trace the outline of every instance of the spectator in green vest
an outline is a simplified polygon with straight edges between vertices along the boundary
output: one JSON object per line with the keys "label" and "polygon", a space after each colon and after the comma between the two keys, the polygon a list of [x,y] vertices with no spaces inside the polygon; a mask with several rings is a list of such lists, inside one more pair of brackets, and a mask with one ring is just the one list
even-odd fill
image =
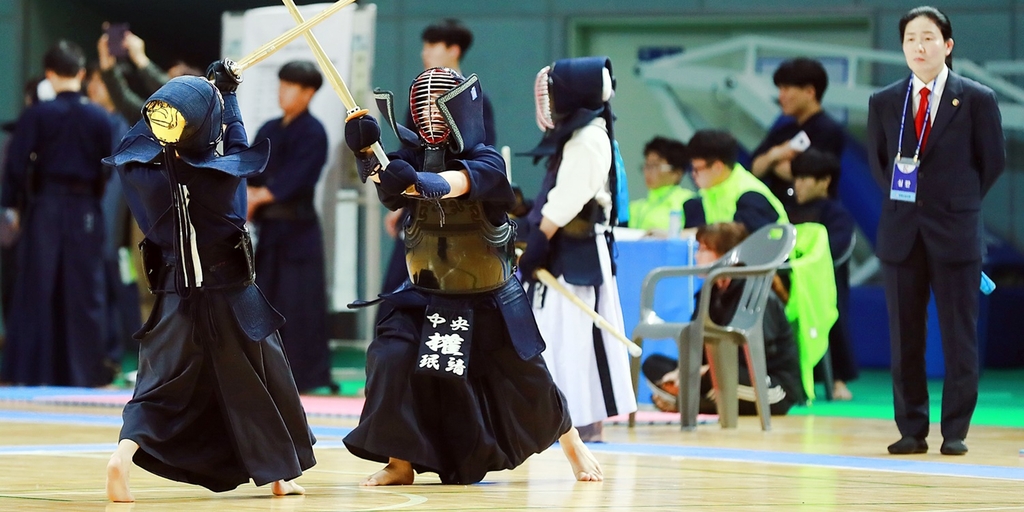
{"label": "spectator in green vest", "polygon": [[693,228],[720,222],[738,222],[743,224],[750,233],[767,224],[788,222],[787,214],[782,204],[764,183],[737,162],[738,143],[732,135],[722,130],[705,129],[697,131],[690,140],[687,149],[690,158],[692,177],[699,190],[698,195],[684,203],[684,228]]}
{"label": "spectator in green vest", "polygon": [[[630,227],[647,231],[649,235],[660,238],[669,235],[671,212],[679,211],[681,216],[682,206],[684,202],[695,196],[694,192],[681,186],[680,183],[689,164],[686,147],[681,141],[658,136],[649,141],[644,148],[644,162],[642,170],[646,187],[648,191],[646,198],[633,200],[630,204]],[[678,227],[682,227],[681,219]]]}

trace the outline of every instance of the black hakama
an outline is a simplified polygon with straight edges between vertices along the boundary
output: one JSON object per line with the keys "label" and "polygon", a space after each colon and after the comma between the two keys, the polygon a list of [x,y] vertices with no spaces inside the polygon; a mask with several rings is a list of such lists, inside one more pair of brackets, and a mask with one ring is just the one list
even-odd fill
{"label": "black hakama", "polygon": [[250,341],[239,329],[225,299],[215,292],[206,292],[200,300],[208,312],[209,326],[203,326],[181,311],[178,295],[168,293],[159,298],[151,322],[155,322],[141,340],[138,378],[133,399],[125,406],[120,439],[130,439],[140,446],[133,459],[136,464],[149,472],[172,480],[199,485],[216,492],[228,491],[252,479],[257,485],[295,478],[316,463],[311,449],[315,440],[309,429],[277,332],[259,342]]}
{"label": "black hakama", "polygon": [[[358,427],[343,440],[352,454],[365,459],[388,463],[389,456],[410,462],[417,472],[436,472],[444,484],[471,484],[481,481],[489,471],[513,469],[534,454],[544,451],[572,427],[565,399],[555,385],[539,352],[524,359],[512,341],[515,336],[540,337],[521,284],[513,278],[499,291],[475,295],[439,297],[409,289],[384,297],[394,308],[378,325],[376,338],[368,347],[366,399]],[[442,301],[448,306],[472,307],[475,319],[466,379],[452,379],[415,373],[426,304]]]}

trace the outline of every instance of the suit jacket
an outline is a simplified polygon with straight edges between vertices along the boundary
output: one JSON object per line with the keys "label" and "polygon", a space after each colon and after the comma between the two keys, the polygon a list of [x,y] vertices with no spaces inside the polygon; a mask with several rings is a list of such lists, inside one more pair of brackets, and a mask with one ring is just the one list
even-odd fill
{"label": "suit jacket", "polygon": [[[1005,168],[1004,138],[995,93],[987,87],[950,71],[930,133],[921,154],[916,202],[894,201],[885,193],[878,230],[876,253],[881,260],[893,263],[904,261],[909,254],[919,233],[929,255],[941,261],[958,262],[980,260],[982,253],[980,226],[981,201]],[[886,192],[890,189],[894,159],[897,152],[901,115],[906,119],[902,147],[903,157],[912,157],[917,144],[911,103],[907,101],[907,112],[903,111],[909,76],[878,91],[870,97],[867,138],[868,158],[875,178]]]}

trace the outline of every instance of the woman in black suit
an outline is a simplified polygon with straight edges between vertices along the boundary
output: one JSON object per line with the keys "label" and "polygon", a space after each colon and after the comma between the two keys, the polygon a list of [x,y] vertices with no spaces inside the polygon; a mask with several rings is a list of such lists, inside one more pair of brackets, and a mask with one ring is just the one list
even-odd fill
{"label": "woman in black suit", "polygon": [[964,442],[977,401],[978,377],[977,325],[982,254],[980,215],[981,201],[1005,167],[1005,155],[1000,113],[992,89],[950,71],[953,44],[951,24],[943,13],[932,7],[917,7],[900,18],[899,29],[910,76],[876,92],[869,101],[868,154],[874,175],[886,192],[879,224],[876,252],[883,265],[890,328],[895,417],[902,438],[887,448],[891,454],[925,453],[928,448],[929,408],[925,368],[925,336],[929,290],[935,294],[946,369],[942,401],[941,454],[962,455],[968,451]]}

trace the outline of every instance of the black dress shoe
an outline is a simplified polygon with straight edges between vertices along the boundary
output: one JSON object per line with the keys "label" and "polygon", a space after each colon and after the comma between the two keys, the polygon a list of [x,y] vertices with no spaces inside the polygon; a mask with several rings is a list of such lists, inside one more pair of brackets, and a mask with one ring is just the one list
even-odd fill
{"label": "black dress shoe", "polygon": [[888,446],[888,453],[896,455],[919,454],[927,452],[928,448],[927,442],[923,439],[919,439],[907,436],[900,439],[900,440]]}
{"label": "black dress shoe", "polygon": [[940,453],[944,455],[963,455],[968,452],[968,448],[963,440],[954,438],[944,439],[944,440],[940,448]]}

